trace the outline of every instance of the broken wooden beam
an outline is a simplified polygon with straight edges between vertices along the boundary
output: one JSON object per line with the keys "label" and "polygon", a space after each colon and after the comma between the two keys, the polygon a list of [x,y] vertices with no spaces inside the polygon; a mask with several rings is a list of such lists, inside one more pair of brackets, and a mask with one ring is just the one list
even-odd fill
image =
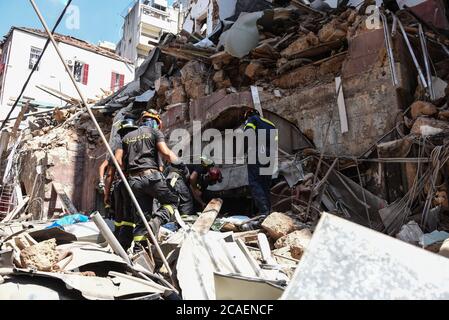
{"label": "broken wooden beam", "polygon": [[223,199],[213,199],[211,201],[192,227],[192,229],[202,235],[206,234],[210,229],[218,215],[221,209],[223,203]]}

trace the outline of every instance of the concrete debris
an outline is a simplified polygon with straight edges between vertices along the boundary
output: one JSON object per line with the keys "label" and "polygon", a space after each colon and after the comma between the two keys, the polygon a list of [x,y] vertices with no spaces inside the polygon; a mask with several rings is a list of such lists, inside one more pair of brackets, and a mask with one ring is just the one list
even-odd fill
{"label": "concrete debris", "polygon": [[411,133],[424,137],[428,137],[440,134],[449,133],[449,123],[446,121],[440,120],[424,117],[419,117],[415,122],[411,130]]}
{"label": "concrete debris", "polygon": [[296,259],[300,259],[307,248],[312,237],[312,233],[308,229],[304,229],[300,231],[295,231],[277,240],[274,246],[279,249],[283,247],[289,247],[292,258]]}
{"label": "concrete debris", "polygon": [[24,268],[28,268],[35,269],[39,271],[51,271],[54,267],[59,261],[59,255],[56,249],[56,239],[51,239],[26,248],[20,251],[21,264]]}
{"label": "concrete debris", "polygon": [[[100,132],[78,98],[41,85],[37,88],[66,102],[65,106],[39,111],[32,101],[18,119],[9,119],[0,136],[0,298],[31,298],[31,287],[38,298],[65,299],[140,299],[144,300],[195,299],[367,299],[448,298],[448,277],[444,273],[449,255],[449,76],[447,20],[442,13],[431,15],[443,2],[427,0],[416,6],[395,10],[380,8],[385,28],[370,28],[371,15],[339,1],[338,8],[329,8],[327,1],[275,0],[201,0],[189,2],[181,34],[163,34],[136,72],[136,79],[114,92],[105,90],[90,103]],[[113,152],[123,147],[121,131],[141,122],[144,111],[148,126],[159,127],[168,145],[189,169],[174,161],[171,165],[159,156],[150,176],[174,192],[181,183],[185,194],[179,196],[179,206],[162,204],[140,194],[138,201],[153,217],[148,223],[158,242],[149,241],[134,203],[128,199],[128,190],[115,172],[107,147],[100,143],[104,133]],[[246,132],[277,129],[274,169],[262,179],[248,163],[251,145],[243,143],[228,149],[228,141],[244,141]],[[90,221],[55,227],[54,222],[79,213]],[[136,192],[135,175],[150,173],[130,170],[125,175]],[[59,37],[59,41],[86,47],[79,40]],[[424,51],[418,38],[422,27],[428,48]],[[268,155],[265,146],[255,149]],[[172,220],[160,222],[165,214]],[[183,201],[194,205],[181,207]]]}
{"label": "concrete debris", "polygon": [[294,220],[284,214],[277,212],[273,213],[265,219],[261,226],[275,241],[287,235],[295,230]]}
{"label": "concrete debris", "polygon": [[433,116],[438,113],[438,109],[432,104],[427,102],[420,101],[416,101],[411,106],[410,105],[412,118],[415,119],[419,117],[424,115],[427,116]]}

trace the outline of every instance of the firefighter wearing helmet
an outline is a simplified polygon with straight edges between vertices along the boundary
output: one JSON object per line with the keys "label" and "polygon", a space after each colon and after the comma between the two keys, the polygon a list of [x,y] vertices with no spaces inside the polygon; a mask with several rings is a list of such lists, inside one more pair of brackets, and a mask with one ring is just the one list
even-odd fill
{"label": "firefighter wearing helmet", "polygon": [[[182,166],[182,162],[167,146],[164,135],[160,130],[162,122],[158,112],[154,110],[150,110],[142,113],[140,120],[140,127],[136,130],[125,135],[122,139],[116,152],[116,158],[118,162],[122,167],[127,175],[130,186],[156,237],[161,226],[173,220],[178,205],[179,199],[176,193],[168,186],[167,181],[160,169],[160,155],[169,163],[175,166]],[[147,231],[144,224],[140,219],[136,219],[136,226],[134,230],[134,243],[140,243],[144,247],[148,239]],[[157,210],[153,211],[153,204],[155,198],[160,205]]]}
{"label": "firefighter wearing helmet", "polygon": [[217,167],[213,161],[205,157],[201,157],[201,164],[197,165],[187,165],[190,173],[189,180],[190,187],[193,197],[197,203],[197,209],[202,211],[207,205],[206,200],[205,191],[209,188],[207,187],[214,185],[223,181],[221,170]]}

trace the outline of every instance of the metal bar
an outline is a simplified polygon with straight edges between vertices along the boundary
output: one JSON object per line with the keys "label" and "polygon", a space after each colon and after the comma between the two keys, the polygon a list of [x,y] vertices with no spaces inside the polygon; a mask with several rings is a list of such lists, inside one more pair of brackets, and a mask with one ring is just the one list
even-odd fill
{"label": "metal bar", "polygon": [[395,15],[391,16],[393,17],[393,22],[391,36],[394,37],[396,36],[397,32],[398,20],[396,16]]}
{"label": "metal bar", "polygon": [[426,80],[426,79],[419,64],[416,56],[414,52],[411,44],[407,34],[399,18],[398,19],[398,24],[400,28],[408,48],[411,55],[416,68],[419,74],[420,79],[425,89],[429,88],[428,87]]}
{"label": "metal bar", "polygon": [[160,257],[171,278],[173,274],[169,264],[166,259],[158,243],[157,239],[152,231],[138,202],[119,164],[115,158],[115,155],[110,146],[105,136],[90,107],[87,103],[87,100],[80,89],[63,56],[59,49],[59,48],[42,15],[34,0],[29,0],[34,9],[48,36],[51,41],[73,84],[79,95],[83,105],[86,109],[94,124],[110,156],[112,161],[124,184],[138,213],[144,224],[153,242]]}
{"label": "metal bar", "polygon": [[396,68],[394,57],[394,54],[392,48],[391,39],[391,35],[389,30],[388,23],[386,16],[382,13],[380,13],[381,19],[382,19],[384,32],[385,44],[387,50],[387,54],[389,59],[390,69],[392,77],[393,84],[395,87],[398,86],[398,82]]}
{"label": "metal bar", "polygon": [[67,103],[71,104],[75,104],[73,100],[63,96],[51,91],[50,89],[43,86],[37,85],[36,84],[36,88],[37,88],[48,94],[61,100]]}
{"label": "metal bar", "polygon": [[[56,109],[61,110],[68,109],[74,106],[75,105],[67,105],[67,106],[55,108],[49,109],[51,110],[40,111],[32,113],[29,113],[24,115],[24,119],[28,117],[45,114],[51,113],[55,111]],[[19,117],[14,117],[16,118],[11,118],[8,120],[15,120]]]}
{"label": "metal bar", "polygon": [[425,35],[424,34],[423,29],[421,24],[419,24],[418,27],[419,32],[418,32],[420,40],[422,50],[423,54],[423,60],[424,60],[427,77],[427,80],[429,88],[429,94],[432,101],[435,100],[435,93],[433,88],[432,79],[432,75],[430,67],[430,59],[427,46],[426,39]]}
{"label": "metal bar", "polygon": [[449,57],[449,49],[443,44],[441,44],[443,50]]}
{"label": "metal bar", "polygon": [[98,211],[90,217],[96,225],[104,237],[115,253],[121,257],[126,261],[128,265],[132,265],[131,261],[123,248],[106,223]]}

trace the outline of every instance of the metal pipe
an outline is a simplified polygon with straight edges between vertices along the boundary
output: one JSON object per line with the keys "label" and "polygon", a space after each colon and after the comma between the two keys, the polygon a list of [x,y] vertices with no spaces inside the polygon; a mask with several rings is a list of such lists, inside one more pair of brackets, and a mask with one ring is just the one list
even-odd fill
{"label": "metal pipe", "polygon": [[393,22],[391,36],[394,37],[396,36],[397,32],[398,20],[396,16],[395,15],[391,16],[393,17]]}
{"label": "metal pipe", "polygon": [[110,146],[90,107],[87,103],[87,100],[78,85],[60,50],[42,15],[34,0],[29,0],[43,26],[55,49],[63,65],[81,99],[83,105],[86,109],[94,124],[110,156],[112,161],[128,192],[134,205],[148,232],[164,265],[167,269],[171,278],[173,274],[171,268],[164,255],[152,230],[151,229],[139,204],[119,164],[115,158],[115,155]]}
{"label": "metal pipe", "polygon": [[98,211],[97,213],[92,214],[90,218],[91,218],[98,228],[103,236],[116,254],[123,258],[127,263],[127,264],[131,266],[132,265],[131,261],[123,248],[106,223]]}
{"label": "metal pipe", "polygon": [[386,16],[382,13],[380,13],[381,19],[382,19],[384,32],[385,44],[387,50],[387,54],[389,59],[390,69],[392,77],[393,84],[395,87],[399,84],[398,82],[396,68],[394,57],[394,54],[392,48],[392,44],[391,35],[389,30],[388,23]]}
{"label": "metal pipe", "polygon": [[449,49],[443,44],[441,44],[443,50],[449,57]]}
{"label": "metal pipe", "polygon": [[404,39],[411,55],[416,68],[419,74],[420,79],[425,89],[429,88],[428,87],[427,83],[421,68],[419,64],[416,56],[413,50],[412,46],[410,42],[407,34],[399,18],[398,19],[398,24],[404,37]]}
{"label": "metal pipe", "polygon": [[430,59],[427,46],[426,39],[425,35],[424,34],[423,29],[421,24],[419,24],[418,27],[419,32],[418,32],[420,40],[422,50],[423,54],[423,60],[424,60],[427,77],[427,80],[429,88],[429,94],[432,101],[435,100],[435,93],[433,88],[432,79],[432,74],[431,72],[429,59]]}

